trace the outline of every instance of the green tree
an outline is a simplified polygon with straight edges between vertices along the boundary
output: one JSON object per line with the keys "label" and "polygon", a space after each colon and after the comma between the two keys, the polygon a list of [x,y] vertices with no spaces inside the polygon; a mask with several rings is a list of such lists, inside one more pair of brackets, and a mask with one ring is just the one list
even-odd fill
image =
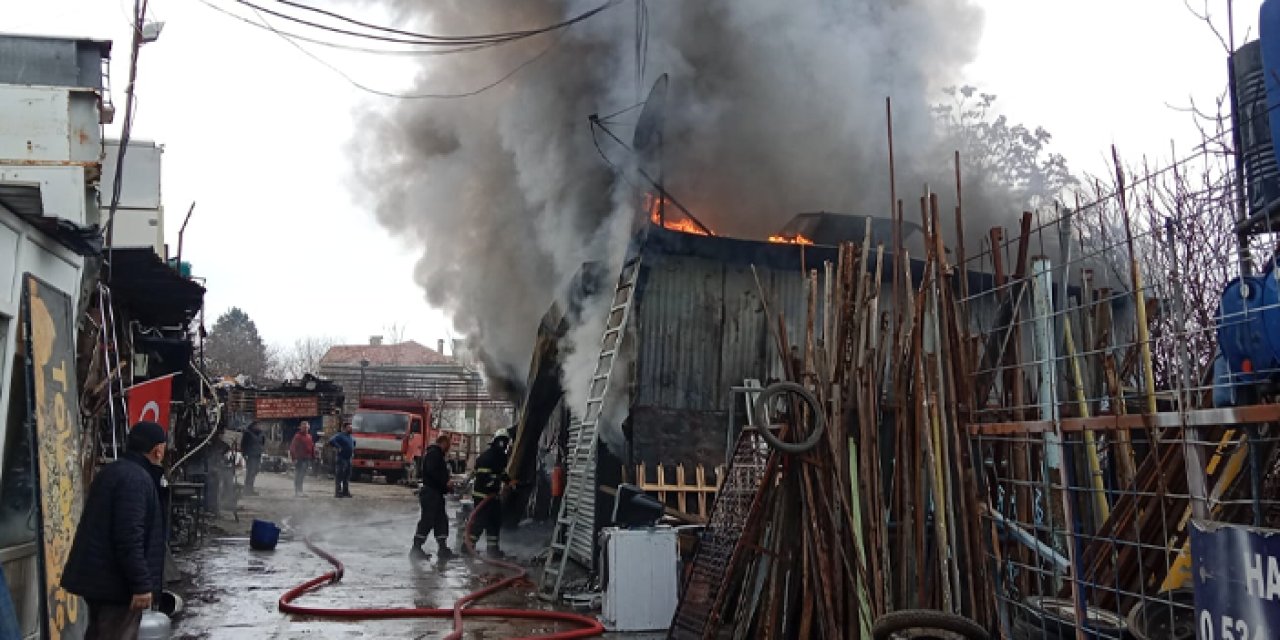
{"label": "green tree", "polygon": [[251,378],[262,378],[266,373],[268,362],[267,350],[254,322],[242,309],[232,307],[217,319],[205,342],[205,352],[207,367],[212,375],[245,375]]}

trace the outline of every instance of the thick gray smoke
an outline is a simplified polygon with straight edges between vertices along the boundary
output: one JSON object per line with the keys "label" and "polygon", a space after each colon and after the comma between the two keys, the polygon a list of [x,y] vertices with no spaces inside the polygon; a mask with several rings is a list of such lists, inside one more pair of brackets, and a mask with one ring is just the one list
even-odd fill
{"label": "thick gray smoke", "polygon": [[[975,55],[982,14],[970,0],[701,0],[647,0],[646,75],[637,78],[637,13],[634,1],[622,3],[563,32],[476,53],[424,60],[415,85],[423,92],[462,91],[484,85],[545,50],[541,57],[494,89],[463,100],[406,100],[368,117],[357,139],[360,178],[381,222],[395,233],[412,236],[423,249],[416,273],[430,303],[450,311],[458,329],[475,339],[493,373],[523,382],[538,319],[585,259],[618,262],[629,225],[607,222],[634,215],[636,175],[620,180],[594,149],[588,115],[611,113],[640,101],[658,74],[670,74],[663,154],[667,188],[719,234],[764,238],[798,212],[821,210],[886,215],[889,209],[884,98],[893,97],[900,193],[911,203],[925,181],[948,185],[950,152],[939,145],[929,107]],[[598,5],[602,0],[525,0],[516,4],[489,0],[385,0],[403,16],[402,27],[449,34],[521,30],[553,23]],[[629,112],[611,128],[628,141],[637,111]],[[601,145],[614,162],[625,163],[626,151],[602,136]],[[594,350],[597,332],[589,344],[568,346]]]}

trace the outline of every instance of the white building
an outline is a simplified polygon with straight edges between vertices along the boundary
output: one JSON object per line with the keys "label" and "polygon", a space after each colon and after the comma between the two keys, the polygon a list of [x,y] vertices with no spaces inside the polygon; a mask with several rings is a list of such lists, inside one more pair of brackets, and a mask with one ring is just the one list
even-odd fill
{"label": "white building", "polygon": [[[0,35],[0,563],[8,589],[0,595],[14,607],[18,629],[3,628],[15,621],[0,613],[0,636],[15,632],[22,637],[79,638],[87,621],[87,608],[55,586],[83,503],[83,452],[75,364],[77,309],[85,289],[87,256],[96,254],[101,248],[97,183],[101,173],[102,127],[113,116],[105,83],[110,42],[76,39]],[[36,416],[28,415],[28,402],[35,402]],[[24,355],[33,355],[30,368]],[[29,373],[36,382],[28,388]],[[32,330],[18,331],[26,323]]]}

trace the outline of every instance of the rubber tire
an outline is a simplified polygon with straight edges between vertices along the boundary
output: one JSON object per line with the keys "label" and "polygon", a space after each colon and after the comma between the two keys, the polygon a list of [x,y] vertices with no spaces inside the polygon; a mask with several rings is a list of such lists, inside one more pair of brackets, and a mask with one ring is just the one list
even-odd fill
{"label": "rubber tire", "polygon": [[[1037,634],[1031,637],[1051,639],[1076,637],[1076,622],[1073,610],[1071,618],[1059,615],[1044,605],[1051,605],[1058,609],[1072,607],[1072,602],[1067,599],[1045,596],[1032,596],[1025,599],[1023,605],[1032,611],[1018,608],[1018,619]],[[1107,626],[1095,623],[1085,628],[1085,637],[1090,638],[1129,638],[1126,620],[1113,613],[1092,607],[1087,607],[1085,613],[1113,617],[1118,624]]]}
{"label": "rubber tire", "polygon": [[960,634],[969,640],[990,640],[990,634],[975,622],[965,617],[935,610],[921,609],[910,609],[890,612],[877,619],[872,628],[873,640],[889,640],[894,633],[914,629],[933,629]]}
{"label": "rubber tire", "polygon": [[1018,619],[1013,622],[1011,632],[1012,640],[1060,640],[1064,638],[1075,639],[1074,629],[1069,636],[1062,636],[1059,624],[1051,619],[1047,619],[1042,627],[1037,620]]}
{"label": "rubber tire", "polygon": [[772,433],[767,425],[755,425],[760,435],[773,448],[789,454],[800,454],[813,449],[822,439],[825,429],[825,415],[817,398],[799,383],[785,381],[772,384],[760,392],[755,403],[755,419],[763,419],[767,414],[768,403],[775,396],[784,393],[794,393],[810,406],[814,420],[813,431],[805,441],[794,443],[784,442]]}

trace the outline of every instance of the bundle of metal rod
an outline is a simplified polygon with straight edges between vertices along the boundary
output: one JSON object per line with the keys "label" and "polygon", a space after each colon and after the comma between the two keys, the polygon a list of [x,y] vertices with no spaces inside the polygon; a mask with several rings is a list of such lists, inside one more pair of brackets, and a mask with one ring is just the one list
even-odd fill
{"label": "bundle of metal rod", "polygon": [[[714,599],[696,590],[710,614],[676,616],[698,623],[673,629],[673,637],[710,637],[720,633],[759,638],[823,638],[870,637],[875,619],[890,611],[911,607],[939,609],[987,622],[992,616],[991,591],[982,552],[985,544],[976,514],[978,493],[957,399],[971,393],[967,379],[967,352],[952,289],[954,274],[946,263],[936,198],[922,198],[928,249],[924,259],[912,262],[900,242],[901,219],[897,218],[894,253],[872,246],[870,228],[860,245],[843,244],[836,264],[826,263],[808,273],[806,316],[799,335],[788,335],[787,323],[763,285],[760,292],[779,353],[792,355],[780,367],[795,393],[765,394],[755,414],[759,431],[785,424],[786,442],[770,458],[749,514],[740,526],[729,561],[720,568],[694,558],[703,581],[713,584]],[[726,550],[705,545],[698,553],[726,555]],[[703,575],[714,567],[718,581]]]}

